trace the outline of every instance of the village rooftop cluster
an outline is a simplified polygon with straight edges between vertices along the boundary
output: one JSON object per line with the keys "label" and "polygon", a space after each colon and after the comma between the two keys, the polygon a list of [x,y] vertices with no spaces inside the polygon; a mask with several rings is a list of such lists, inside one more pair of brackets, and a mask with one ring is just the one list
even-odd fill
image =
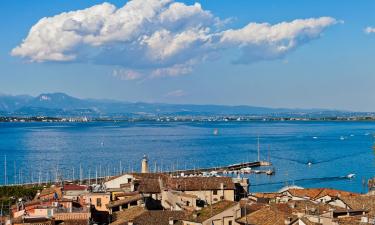
{"label": "village rooftop cluster", "polygon": [[288,186],[275,193],[249,193],[249,182],[248,178],[217,176],[181,176],[162,173],[150,173],[148,169],[148,159],[143,157],[141,165],[141,173],[127,173],[112,177],[92,185],[86,185],[82,183],[64,182],[54,184],[39,191],[32,200],[17,199],[10,209],[10,215],[1,217],[0,224],[53,225],[57,224],[72,225],[103,224],[118,225],[327,225],[339,225],[343,224],[358,225],[375,224],[375,199],[374,180],[369,180],[370,188],[367,194],[361,194],[325,188],[312,188],[306,189],[296,186]]}

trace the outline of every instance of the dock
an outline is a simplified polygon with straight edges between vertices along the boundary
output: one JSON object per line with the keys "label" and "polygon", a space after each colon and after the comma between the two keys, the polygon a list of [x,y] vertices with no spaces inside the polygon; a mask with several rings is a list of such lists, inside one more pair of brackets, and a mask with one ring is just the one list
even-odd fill
{"label": "dock", "polygon": [[252,173],[261,174],[263,173],[268,175],[272,175],[274,174],[274,170],[273,169],[263,170],[253,170],[248,168],[256,168],[264,166],[270,166],[273,164],[272,163],[264,161],[258,161],[254,162],[247,162],[234,164],[226,166],[222,166],[205,168],[192,169],[182,170],[168,171],[163,173],[170,174],[175,174],[179,175],[183,174],[185,176],[204,174],[208,173],[227,174],[235,174],[239,173],[245,169],[248,169],[246,173]]}

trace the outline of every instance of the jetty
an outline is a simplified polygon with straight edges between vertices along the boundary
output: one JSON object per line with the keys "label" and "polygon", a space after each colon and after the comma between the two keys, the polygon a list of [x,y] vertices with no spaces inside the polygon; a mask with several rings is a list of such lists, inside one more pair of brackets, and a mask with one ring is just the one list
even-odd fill
{"label": "jetty", "polygon": [[218,174],[229,174],[250,173],[254,173],[259,174],[263,173],[269,175],[273,175],[275,171],[273,170],[275,169],[259,170],[261,169],[254,170],[250,168],[256,168],[264,166],[271,166],[272,164],[271,162],[263,161],[257,161],[253,162],[246,162],[228,165],[229,166],[223,166],[204,168],[192,169],[180,170],[168,171],[163,173],[170,174],[175,174],[187,176],[194,175],[205,174],[209,174],[213,175]]}

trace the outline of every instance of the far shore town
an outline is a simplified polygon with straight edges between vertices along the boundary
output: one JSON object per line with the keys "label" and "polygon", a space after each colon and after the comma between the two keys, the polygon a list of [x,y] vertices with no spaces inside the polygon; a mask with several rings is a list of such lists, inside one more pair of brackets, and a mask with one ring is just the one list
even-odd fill
{"label": "far shore town", "polygon": [[47,184],[0,186],[0,197],[1,205],[0,224],[29,225],[53,225],[57,224],[72,225],[102,224],[113,225],[283,225],[364,225],[375,224],[375,178],[368,180],[368,193],[362,194],[327,188],[304,188],[297,186],[287,186],[276,192],[268,193],[252,193],[249,187],[249,179],[235,176],[222,176],[215,174],[194,174],[150,172],[147,157],[142,158],[140,172],[125,173],[115,176],[102,179],[93,179],[82,181],[63,181]]}

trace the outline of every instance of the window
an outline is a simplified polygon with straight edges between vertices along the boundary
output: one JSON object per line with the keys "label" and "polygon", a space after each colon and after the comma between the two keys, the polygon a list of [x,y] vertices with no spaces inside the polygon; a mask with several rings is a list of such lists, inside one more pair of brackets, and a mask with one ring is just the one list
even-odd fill
{"label": "window", "polygon": [[128,183],[131,183],[132,179],[130,178],[128,178]]}
{"label": "window", "polygon": [[101,198],[97,198],[96,201],[96,205],[99,207],[101,207],[102,203],[101,202]]}
{"label": "window", "polygon": [[217,195],[217,190],[213,190],[213,195]]}
{"label": "window", "polygon": [[230,221],[232,220],[228,221],[228,225],[232,225],[232,221]]}

